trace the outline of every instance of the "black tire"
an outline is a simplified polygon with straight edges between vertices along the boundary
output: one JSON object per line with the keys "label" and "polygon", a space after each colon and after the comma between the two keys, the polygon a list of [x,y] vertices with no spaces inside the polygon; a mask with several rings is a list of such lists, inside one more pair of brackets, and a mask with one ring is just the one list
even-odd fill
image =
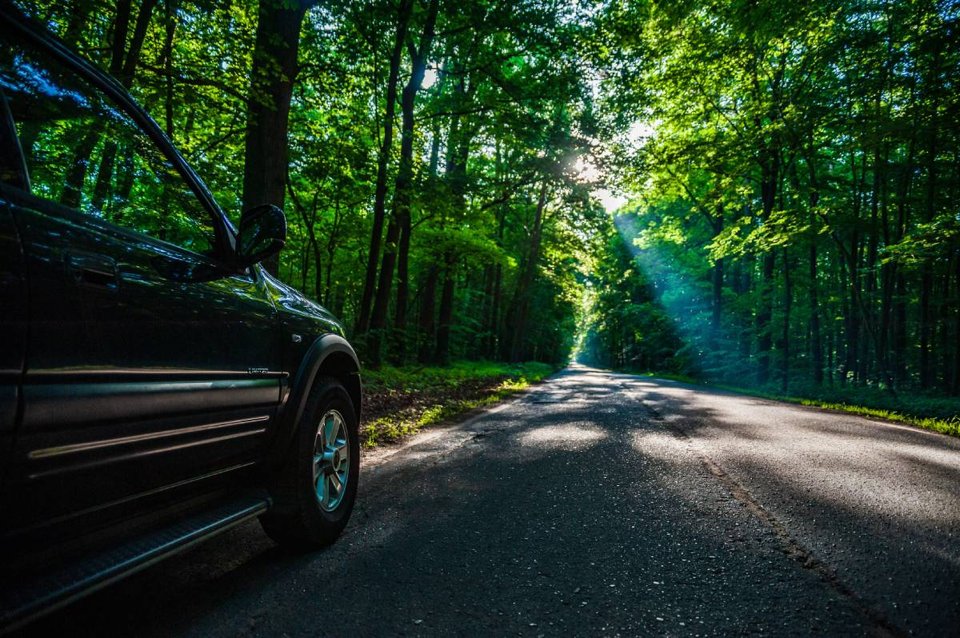
{"label": "black tire", "polygon": [[[294,441],[270,490],[274,503],[273,508],[260,518],[263,529],[274,540],[283,545],[299,549],[313,549],[332,544],[339,536],[349,520],[356,498],[359,473],[359,427],[352,401],[342,384],[334,378],[322,377],[316,380],[307,401]],[[349,456],[344,460],[338,453],[330,452],[336,460],[331,459],[323,465],[327,469],[316,473],[325,481],[319,492],[324,495],[322,503],[315,480],[315,450],[319,437],[322,447],[326,439],[320,435],[321,419],[327,416],[326,433],[335,427],[336,415],[340,415],[347,443],[338,449],[347,449]],[[340,468],[347,468],[345,485],[338,501],[331,474],[336,474],[339,482],[340,472],[333,470],[338,460]]]}

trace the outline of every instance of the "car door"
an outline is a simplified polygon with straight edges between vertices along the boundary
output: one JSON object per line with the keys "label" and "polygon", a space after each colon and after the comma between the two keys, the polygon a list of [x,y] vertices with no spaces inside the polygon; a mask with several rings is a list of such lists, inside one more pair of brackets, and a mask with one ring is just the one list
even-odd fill
{"label": "car door", "polygon": [[0,341],[0,482],[3,475],[17,419],[17,413],[26,342],[26,317],[24,299],[23,265],[18,236],[14,225],[10,207],[0,191],[0,334],[4,335]]}
{"label": "car door", "polygon": [[3,94],[0,90],[0,336],[0,395],[0,484],[5,475],[17,420],[20,392],[26,347],[25,275],[19,237],[14,223],[10,206],[3,194],[3,186],[7,184],[22,188],[26,182],[26,172],[21,160],[12,119]]}
{"label": "car door", "polygon": [[116,88],[55,47],[47,48],[27,38],[14,56],[0,67],[0,78],[15,121],[30,181],[30,190],[9,189],[12,214],[24,246],[31,324],[23,392],[22,422],[16,435],[4,498],[6,533],[41,538],[51,524],[81,529],[236,481],[232,477],[247,473],[259,457],[266,429],[279,403],[280,363],[276,312],[256,271],[232,272],[225,263],[230,241],[224,220],[157,130]]}

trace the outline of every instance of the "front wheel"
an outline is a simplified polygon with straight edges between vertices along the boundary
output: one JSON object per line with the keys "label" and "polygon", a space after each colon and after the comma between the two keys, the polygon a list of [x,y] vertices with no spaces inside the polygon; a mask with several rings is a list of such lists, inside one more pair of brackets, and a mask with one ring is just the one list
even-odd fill
{"label": "front wheel", "polygon": [[298,427],[297,437],[271,491],[275,506],[261,518],[261,524],[268,535],[281,544],[303,548],[314,548],[331,544],[336,540],[348,522],[356,498],[359,470],[358,421],[350,397],[341,383],[334,379],[325,377],[316,380]]}

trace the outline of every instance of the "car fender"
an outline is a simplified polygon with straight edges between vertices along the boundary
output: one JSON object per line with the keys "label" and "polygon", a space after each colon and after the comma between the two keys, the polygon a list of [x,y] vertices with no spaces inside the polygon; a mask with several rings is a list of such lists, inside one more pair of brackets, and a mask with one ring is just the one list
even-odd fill
{"label": "car fender", "polygon": [[286,400],[282,406],[277,422],[277,432],[265,461],[269,470],[275,470],[287,457],[286,453],[295,440],[295,434],[305,408],[310,392],[318,376],[329,376],[337,378],[343,384],[351,398],[357,418],[359,423],[361,408],[361,389],[359,373],[360,367],[359,359],[351,345],[342,337],[333,333],[328,333],[316,339],[306,352],[294,377]]}

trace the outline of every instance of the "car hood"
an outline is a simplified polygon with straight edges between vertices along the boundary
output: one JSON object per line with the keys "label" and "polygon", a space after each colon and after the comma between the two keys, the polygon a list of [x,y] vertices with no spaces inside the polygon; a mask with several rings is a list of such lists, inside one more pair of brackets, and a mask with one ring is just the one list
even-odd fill
{"label": "car hood", "polygon": [[345,336],[345,330],[342,324],[327,310],[316,302],[310,300],[298,291],[277,279],[260,267],[259,272],[271,298],[280,315],[281,322],[292,330],[314,335],[332,332],[341,336]]}

